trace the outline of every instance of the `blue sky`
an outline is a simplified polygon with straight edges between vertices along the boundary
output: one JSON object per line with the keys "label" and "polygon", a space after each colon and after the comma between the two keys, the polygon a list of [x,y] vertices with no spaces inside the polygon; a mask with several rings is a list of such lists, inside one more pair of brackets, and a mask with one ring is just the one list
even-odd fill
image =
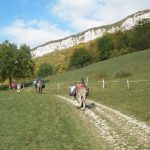
{"label": "blue sky", "polygon": [[49,41],[59,39],[85,30],[89,28],[103,25],[113,23],[120,20],[129,15],[141,10],[148,9],[150,8],[150,0],[0,0],[0,42],[1,44],[4,40],[8,40],[18,45],[25,43],[32,48]]}

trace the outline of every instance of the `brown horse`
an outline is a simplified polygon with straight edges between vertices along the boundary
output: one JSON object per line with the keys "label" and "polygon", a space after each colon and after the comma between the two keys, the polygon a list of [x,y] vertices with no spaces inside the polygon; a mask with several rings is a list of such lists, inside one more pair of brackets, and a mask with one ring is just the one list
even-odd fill
{"label": "brown horse", "polygon": [[38,80],[37,85],[37,91],[38,93],[42,93],[42,80]]}

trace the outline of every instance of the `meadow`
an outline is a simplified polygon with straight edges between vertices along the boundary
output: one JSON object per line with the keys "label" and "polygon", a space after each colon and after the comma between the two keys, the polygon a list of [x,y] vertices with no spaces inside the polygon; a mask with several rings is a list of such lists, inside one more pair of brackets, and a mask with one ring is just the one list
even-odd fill
{"label": "meadow", "polygon": [[[89,81],[88,86],[90,89],[90,94],[88,98],[107,105],[120,111],[131,116],[135,117],[141,121],[144,121],[150,124],[150,109],[149,111],[150,103],[150,49],[142,51],[128,54],[117,57],[90,65],[84,68],[66,72],[65,74],[57,75],[51,78],[49,86],[57,88],[57,84],[54,85],[53,83],[61,83],[59,92],[62,94],[67,94],[70,85],[77,81],[80,81],[80,77],[84,77],[86,80],[87,76]],[[105,87],[103,90],[102,80],[105,79]],[[127,88],[127,80],[129,81],[130,88]],[[148,81],[136,82],[130,82],[131,81],[140,81],[142,80],[146,80]],[[118,82],[112,82],[116,80]],[[67,81],[69,83],[63,83]]]}
{"label": "meadow", "polygon": [[[109,149],[108,145],[101,139],[96,136],[95,131],[80,115],[80,111],[74,107],[55,96],[58,94],[68,97],[69,86],[71,86],[74,82],[79,81],[81,77],[88,78],[88,86],[90,89],[90,94],[88,98],[116,109],[130,116],[135,116],[138,120],[143,121],[150,125],[150,82],[130,82],[134,80],[150,80],[150,49],[148,50],[142,51],[125,55],[96,63],[80,69],[70,71],[50,77],[42,94],[35,93],[34,86],[24,88],[20,94],[13,90],[0,91],[0,149],[6,150],[10,149],[15,150],[30,149],[32,150],[37,149],[44,150],[49,149],[60,150],[64,149],[67,150],[90,150]],[[101,80],[105,79],[106,85],[103,89]],[[130,87],[128,90],[126,83],[127,79],[130,83]],[[120,81],[118,82],[111,82],[113,81]]]}
{"label": "meadow", "polygon": [[34,87],[30,87],[22,90],[20,94],[15,91],[4,91],[0,93],[0,149],[5,150],[27,150],[25,149],[36,150],[38,149],[43,150],[73,150],[77,149],[80,150],[103,149],[109,149],[103,141],[98,141],[95,136],[95,132],[78,114],[75,107],[70,107],[69,105],[52,94],[49,90],[45,90],[43,94],[39,94],[35,93]]}

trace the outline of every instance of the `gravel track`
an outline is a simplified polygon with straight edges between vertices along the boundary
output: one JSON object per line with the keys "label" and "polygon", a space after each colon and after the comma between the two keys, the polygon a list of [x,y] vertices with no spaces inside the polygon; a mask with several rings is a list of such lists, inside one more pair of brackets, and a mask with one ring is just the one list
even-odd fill
{"label": "gravel track", "polygon": [[[91,100],[87,100],[87,106],[91,106],[85,109],[84,112],[80,113],[82,117],[87,119],[93,126],[96,130],[99,136],[104,139],[105,142],[109,144],[110,147],[115,150],[138,150],[136,149],[143,150],[150,150],[150,127],[143,122],[137,121],[134,117],[130,117],[116,110],[96,102]],[[58,95],[56,96],[70,103],[75,106],[75,100],[62,96]],[[92,109],[88,109],[88,108],[90,108]]]}

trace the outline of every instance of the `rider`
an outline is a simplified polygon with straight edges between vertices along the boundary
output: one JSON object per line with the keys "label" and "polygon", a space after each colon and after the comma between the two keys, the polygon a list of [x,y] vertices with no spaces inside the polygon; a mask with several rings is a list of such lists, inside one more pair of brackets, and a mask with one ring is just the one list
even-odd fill
{"label": "rider", "polygon": [[71,88],[71,94],[73,94],[75,100],[76,98],[76,83],[74,83],[74,84]]}

